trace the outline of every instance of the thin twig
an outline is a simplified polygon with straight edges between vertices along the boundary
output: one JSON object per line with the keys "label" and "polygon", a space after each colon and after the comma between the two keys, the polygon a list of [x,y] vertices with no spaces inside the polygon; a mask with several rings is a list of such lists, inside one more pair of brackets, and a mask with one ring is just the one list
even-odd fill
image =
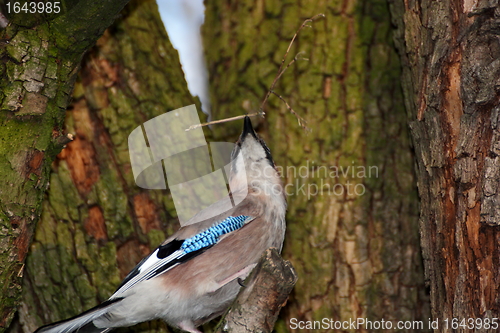
{"label": "thin twig", "polygon": [[271,91],[271,93],[278,97],[278,98],[284,102],[286,106],[293,115],[297,118],[298,122],[299,125],[306,131],[310,132],[312,130],[306,126],[306,122],[307,123],[301,116],[300,117],[297,113],[287,102],[282,96],[273,91]]}
{"label": "thin twig", "polygon": [[307,23],[312,22],[317,19],[321,17],[326,17],[321,13],[316,15],[311,18],[305,20],[299,28],[298,28],[289,44],[289,45],[282,60],[281,64],[278,70],[278,73],[270,87],[266,95],[261,104],[260,110],[263,111],[266,103],[277,82],[281,76],[292,63],[294,63],[300,53],[286,66],[284,70],[282,70],[283,66],[291,48],[300,31],[305,27],[308,26]]}
{"label": "thin twig", "polygon": [[[299,56],[304,52],[301,52],[297,53],[293,60],[289,62],[287,66],[280,72],[277,75],[275,79],[276,82],[280,79],[283,74],[295,61],[300,60],[304,60],[308,61],[310,59],[304,58],[299,58]],[[269,95],[272,93],[269,91],[273,90],[274,86],[274,82],[273,85],[269,88],[268,95]],[[261,110],[262,108],[264,104],[262,104],[261,106]]]}
{"label": "thin twig", "polygon": [[306,126],[306,121],[301,117],[293,109],[286,101],[283,97],[275,93],[273,89],[278,81],[286,70],[296,61],[300,59],[305,60],[309,60],[305,58],[299,58],[299,55],[303,52],[300,52],[295,56],[293,60],[289,62],[285,68],[283,68],[284,64],[293,44],[299,33],[303,28],[307,26],[309,27],[308,23],[312,22],[317,19],[326,16],[322,13],[314,16],[310,18],[305,20],[297,30],[294,35],[288,46],[283,58],[277,74],[274,79],[269,89],[260,106],[259,111],[251,114],[237,116],[233,117],[190,126],[190,127],[184,131],[187,131],[209,125],[222,123],[240,119],[244,118],[246,116],[250,117],[259,115],[265,116],[264,107],[270,95],[273,94],[282,100],[291,113],[297,118],[299,124],[304,130],[309,131],[311,130]]}
{"label": "thin twig", "polygon": [[237,116],[229,118],[218,120],[213,121],[205,123],[194,125],[191,126],[185,130],[186,132],[194,129],[209,125],[222,123],[231,121],[241,119],[247,116],[250,117],[256,116],[260,115],[263,116],[266,114],[263,112],[255,112],[255,113],[244,115]]}

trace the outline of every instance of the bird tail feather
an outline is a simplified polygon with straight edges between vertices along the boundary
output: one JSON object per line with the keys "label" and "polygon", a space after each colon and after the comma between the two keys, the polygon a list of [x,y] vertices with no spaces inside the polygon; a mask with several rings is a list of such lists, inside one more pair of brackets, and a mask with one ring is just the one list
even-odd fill
{"label": "bird tail feather", "polygon": [[116,298],[105,302],[72,318],[47,325],[39,328],[33,333],[105,333],[111,330],[113,328],[101,328],[97,327],[93,324],[93,320],[107,314],[110,308],[118,302],[122,300],[122,298]]}

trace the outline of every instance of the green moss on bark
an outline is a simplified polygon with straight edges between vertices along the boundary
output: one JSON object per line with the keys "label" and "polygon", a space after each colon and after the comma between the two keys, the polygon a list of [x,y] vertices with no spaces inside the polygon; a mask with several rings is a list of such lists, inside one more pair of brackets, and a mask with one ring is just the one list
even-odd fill
{"label": "green moss on bark", "polygon": [[[263,18],[261,8],[248,6],[245,1],[229,7],[208,2],[204,30],[215,120],[256,110],[274,76],[291,38],[302,21],[321,12],[327,17],[311,24],[313,29],[303,29],[290,52],[289,61],[300,51],[309,61],[297,61],[283,76],[275,89],[307,122],[312,131],[308,135],[297,125],[297,121],[280,101],[272,96],[266,109],[266,120],[256,120],[277,164],[282,167],[288,192],[288,226],[283,256],[293,262],[299,277],[293,295],[283,316],[284,324],[278,324],[277,328],[287,332],[290,318],[309,320],[328,318],[343,320],[365,317],[375,320],[427,319],[429,309],[425,293],[414,293],[415,288],[424,290],[418,237],[415,184],[413,179],[412,160],[406,129],[406,121],[399,82],[400,68],[392,43],[387,2],[375,0],[366,2],[309,2],[298,4],[266,3],[265,8],[270,13]],[[214,125],[216,135],[227,140],[236,139],[241,123]],[[316,174],[323,168],[329,171],[323,175]],[[352,193],[355,188],[363,191],[360,195]],[[251,110],[243,109],[242,105],[251,105]],[[249,31],[240,27],[255,27]]]}
{"label": "green moss on bark", "polygon": [[[28,276],[24,281],[23,307],[19,315],[26,330],[32,331],[41,325],[72,316],[93,306],[109,297],[129,270],[153,248],[159,245],[166,235],[178,228],[178,223],[170,212],[174,211],[172,201],[167,191],[147,191],[136,187],[132,174],[128,152],[128,136],[133,129],[155,116],[196,102],[188,92],[176,52],[170,44],[158,14],[156,3],[150,0],[133,1],[126,9],[118,22],[104,34],[84,60],[73,94],[73,104],[66,116],[66,131],[75,134],[75,140],[67,145],[54,164],[51,176],[51,185],[44,207],[44,214],[37,228],[27,267]],[[141,330],[161,331],[165,326],[155,323],[142,325]],[[29,272],[44,272],[39,277]]]}

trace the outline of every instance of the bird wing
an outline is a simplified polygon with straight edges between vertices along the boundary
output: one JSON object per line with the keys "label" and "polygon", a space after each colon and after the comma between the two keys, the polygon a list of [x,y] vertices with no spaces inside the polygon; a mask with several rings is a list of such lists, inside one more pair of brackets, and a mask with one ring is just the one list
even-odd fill
{"label": "bird wing", "polygon": [[[155,251],[141,261],[127,276],[123,281],[117,290],[109,299],[119,298],[122,294],[142,281],[151,279],[169,270],[178,265],[191,259],[205,251],[216,244],[225,235],[241,228],[246,224],[255,219],[255,217],[244,215],[238,215],[236,216],[229,216],[222,220],[210,221],[211,226],[202,231],[199,231],[190,237],[182,239],[174,238],[158,247]],[[203,225],[207,225],[207,221],[203,221]]]}
{"label": "bird wing", "polygon": [[105,327],[100,328],[95,325],[94,321],[108,315],[111,310],[122,303],[127,297],[126,291],[143,281],[153,278],[202,253],[216,244],[223,238],[254,220],[258,213],[249,207],[255,206],[251,200],[245,200],[244,205],[239,205],[230,210],[197,223],[189,224],[179,230],[169,238],[152,253],[141,261],[126,277],[113,295],[105,302],[77,316],[63,321],[41,327],[34,333],[71,333],[75,331],[86,333],[105,333],[110,329]]}

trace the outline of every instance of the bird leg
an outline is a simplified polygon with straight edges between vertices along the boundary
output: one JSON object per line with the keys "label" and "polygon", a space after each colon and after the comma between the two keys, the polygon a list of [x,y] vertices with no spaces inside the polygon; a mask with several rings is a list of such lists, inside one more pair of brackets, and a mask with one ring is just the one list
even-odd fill
{"label": "bird leg", "polygon": [[249,274],[257,264],[251,264],[234,274],[230,276],[218,283],[218,286],[211,291],[212,292],[216,291],[217,290],[223,286],[237,278],[240,279],[244,280]]}
{"label": "bird leg", "polygon": [[197,329],[196,328],[193,322],[188,320],[187,320],[180,322],[178,325],[179,328],[185,331],[192,333],[203,333]]}
{"label": "bird leg", "polygon": [[247,287],[244,283],[243,279],[239,278],[238,277],[237,281],[240,286],[245,288]]}

